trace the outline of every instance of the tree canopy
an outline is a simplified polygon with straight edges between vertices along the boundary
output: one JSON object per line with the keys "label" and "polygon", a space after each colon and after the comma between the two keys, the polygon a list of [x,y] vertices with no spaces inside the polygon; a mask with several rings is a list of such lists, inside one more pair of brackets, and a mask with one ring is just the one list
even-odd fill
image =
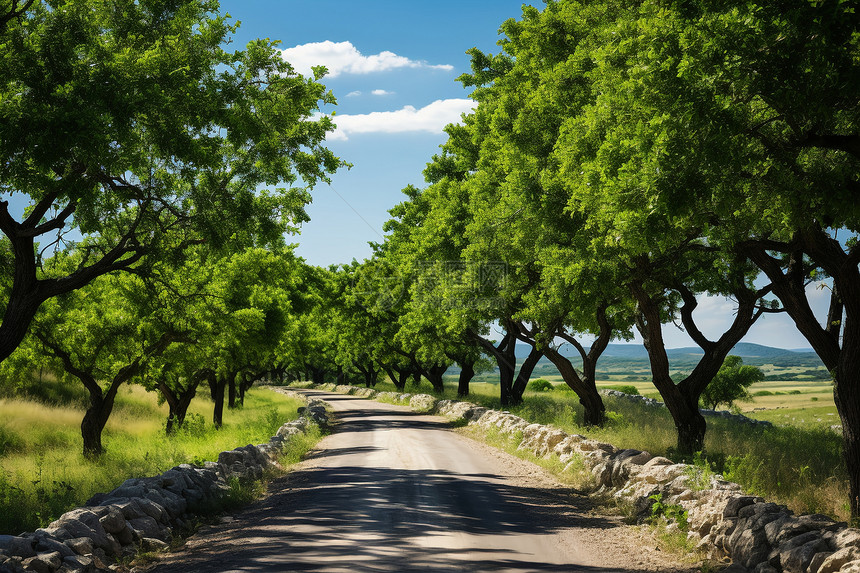
{"label": "tree canopy", "polygon": [[[202,240],[215,249],[283,243],[282,234],[307,218],[302,207],[310,200],[308,190],[342,164],[322,143],[332,124],[328,116],[313,116],[320,104],[335,101],[322,84],[295,74],[268,40],[253,40],[245,49],[228,52],[225,46],[236,26],[217,13],[216,0],[159,0],[90,2],[85,0],[42,0],[13,5],[19,9],[0,16],[0,193],[23,200],[27,207],[19,217],[7,200],[0,201],[0,230],[4,235],[3,283],[8,286],[0,330],[0,361],[21,342],[37,308],[45,300],[85,285],[99,275],[140,265],[144,258]],[[44,262],[56,252],[81,251],[78,266],[56,275],[46,271]]]}

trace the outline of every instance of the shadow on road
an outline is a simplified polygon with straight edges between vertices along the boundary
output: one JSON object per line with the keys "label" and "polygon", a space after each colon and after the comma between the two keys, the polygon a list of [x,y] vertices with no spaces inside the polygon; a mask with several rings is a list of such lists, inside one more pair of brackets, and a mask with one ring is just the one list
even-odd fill
{"label": "shadow on road", "polygon": [[[222,540],[217,543],[208,542],[181,557],[181,562],[158,566],[155,572],[308,571],[532,571],[631,572],[635,569],[569,566],[543,562],[541,556],[525,550],[482,548],[481,536],[521,537],[548,534],[570,527],[604,529],[616,526],[612,521],[586,512],[588,501],[563,489],[545,489],[504,484],[496,476],[477,473],[466,474],[430,469],[413,470],[336,464],[337,458],[379,452],[375,445],[321,450],[311,455],[326,463],[294,472],[271,483],[270,495],[237,515],[235,522],[217,527]],[[364,432],[402,428],[438,429],[447,425],[410,412],[372,411],[351,408],[339,411],[338,432]]]}

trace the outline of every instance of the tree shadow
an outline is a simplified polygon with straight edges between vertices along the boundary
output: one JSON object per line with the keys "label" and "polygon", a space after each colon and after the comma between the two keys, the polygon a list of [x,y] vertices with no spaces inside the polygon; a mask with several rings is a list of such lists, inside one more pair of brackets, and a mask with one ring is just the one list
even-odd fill
{"label": "tree shadow", "polygon": [[[542,488],[516,485],[486,473],[460,473],[444,469],[408,469],[363,466],[350,455],[377,453],[385,448],[370,445],[320,450],[310,455],[323,463],[295,471],[270,483],[270,495],[235,515],[236,521],[217,526],[173,560],[155,568],[154,572],[299,571],[564,571],[632,573],[639,570],[580,565],[558,561],[563,552],[543,550],[557,542],[554,533],[571,528],[603,530],[616,527],[616,521],[586,512],[590,501],[563,488]],[[366,432],[401,428],[438,429],[447,426],[410,412],[349,409],[340,411],[337,432]]]}

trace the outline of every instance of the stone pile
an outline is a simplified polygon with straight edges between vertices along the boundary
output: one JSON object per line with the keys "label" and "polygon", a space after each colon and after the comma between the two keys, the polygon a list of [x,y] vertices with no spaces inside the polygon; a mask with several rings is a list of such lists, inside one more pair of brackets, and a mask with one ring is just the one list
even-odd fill
{"label": "stone pile", "polygon": [[292,437],[307,432],[312,424],[325,425],[327,421],[324,402],[312,399],[306,407],[299,409],[300,417],[280,427],[267,443],[242,447],[220,453],[217,462],[207,462],[202,466],[182,464],[154,477],[129,479],[108,494],[96,494],[84,507],[69,511],[43,529],[15,536],[0,534],[0,573],[30,571],[41,573],[77,573],[115,570],[114,561],[132,557],[140,551],[155,551],[167,548],[174,531],[184,528],[190,515],[217,506],[218,500],[229,488],[229,479],[236,478],[243,480],[261,478],[266,469],[277,467],[279,454]]}
{"label": "stone pile", "polygon": [[[435,402],[434,412],[519,439],[518,448],[539,457],[555,456],[566,465],[565,471],[590,471],[596,493],[611,496],[629,505],[640,519],[649,517],[656,497],[665,505],[682,506],[688,513],[688,538],[713,559],[731,559],[733,564],[724,571],[764,573],[860,573],[860,531],[822,515],[795,515],[787,508],[744,493],[739,485],[725,480],[718,474],[706,474],[699,468],[633,449],[623,449],[549,426],[531,423],[510,413],[492,410],[469,403],[449,400],[437,400],[424,394]],[[403,401],[404,395],[386,392],[387,401]],[[427,411],[428,403],[423,397],[418,403],[421,411]]]}

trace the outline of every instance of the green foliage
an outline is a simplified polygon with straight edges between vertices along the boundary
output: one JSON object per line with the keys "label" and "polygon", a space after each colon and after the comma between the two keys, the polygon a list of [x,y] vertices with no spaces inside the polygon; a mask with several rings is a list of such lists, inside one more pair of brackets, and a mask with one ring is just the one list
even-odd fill
{"label": "green foliage", "polygon": [[678,504],[667,504],[662,502],[662,494],[657,493],[648,497],[652,500],[651,511],[651,519],[656,520],[660,518],[664,518],[670,522],[675,523],[681,531],[686,532],[689,528],[688,515],[688,511]]}
{"label": "green foliage", "polygon": [[23,450],[25,447],[26,442],[17,432],[5,426],[0,426],[0,457]]}
{"label": "green foliage", "polygon": [[[21,196],[27,204],[23,220],[17,222],[2,204],[3,253],[14,243],[17,255],[1,265],[2,305],[15,309],[15,326],[5,322],[0,333],[0,361],[19,345],[41,302],[85,286],[98,276],[129,268],[146,278],[154,261],[176,258],[191,245],[202,244],[221,254],[252,246],[283,247],[285,235],[308,218],[304,209],[314,185],[344,164],[321,144],[333,125],[330,116],[318,113],[321,105],[335,103],[333,95],[314,79],[302,78],[285,62],[271,40],[253,40],[243,49],[225,50],[238,26],[217,13],[217,2],[190,0],[180,3],[149,0],[122,3],[67,0],[59,7],[46,2],[27,3],[22,14],[0,26],[0,114],[4,119],[0,126],[0,189]],[[39,297],[21,296],[38,291]]]}
{"label": "green foliage", "polygon": [[191,413],[186,416],[182,425],[173,436],[182,435],[191,438],[203,438],[209,431],[206,426],[206,420],[201,414],[195,413]]}
{"label": "green foliage", "polygon": [[537,392],[550,391],[554,389],[554,385],[548,381],[541,378],[540,378],[529,381],[527,387],[529,390]]}
{"label": "green foliage", "polygon": [[629,421],[626,419],[622,413],[609,410],[605,412],[607,426],[612,427],[623,427],[629,425]]}
{"label": "green foliage", "polygon": [[227,484],[228,488],[224,493],[217,504],[217,508],[211,508],[211,510],[228,511],[240,508],[248,504],[262,496],[265,491],[265,484],[261,481],[244,481],[235,476],[231,476],[228,480]]}
{"label": "green foliage", "polygon": [[688,462],[689,465],[686,472],[688,479],[688,484],[693,491],[700,491],[709,488],[711,484],[711,479],[716,475],[712,464],[702,452],[695,452],[691,461]]}
{"label": "green foliage", "polygon": [[731,407],[736,400],[751,400],[748,389],[753,383],[764,381],[764,374],[760,368],[743,364],[743,360],[739,356],[729,355],[714,378],[707,386],[702,393],[701,400],[705,407],[716,409],[721,403]]}
{"label": "green foliage", "polygon": [[618,385],[614,386],[608,386],[605,388],[617,391],[632,395],[640,395],[639,391],[635,386],[631,385]]}

